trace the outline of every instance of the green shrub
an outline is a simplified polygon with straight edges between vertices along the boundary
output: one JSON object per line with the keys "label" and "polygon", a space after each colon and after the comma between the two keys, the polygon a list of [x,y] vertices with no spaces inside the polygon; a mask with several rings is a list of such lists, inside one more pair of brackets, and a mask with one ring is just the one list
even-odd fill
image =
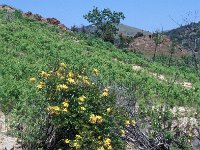
{"label": "green shrub", "polygon": [[123,127],[131,122],[126,119],[125,112],[121,109],[117,107],[116,102],[116,97],[115,92],[111,90],[103,87],[101,83],[97,82],[99,71],[96,69],[94,69],[90,79],[87,75],[88,74],[84,69],[81,71],[77,71],[77,73],[72,72],[70,68],[66,64],[62,63],[60,65],[52,70],[47,72],[43,71],[40,73],[39,78],[31,77],[30,82],[38,84],[36,86],[40,93],[45,96],[45,100],[47,103],[46,109],[43,111],[46,111],[48,115],[47,120],[48,124],[47,129],[51,129],[51,132],[46,133],[40,141],[47,141],[41,145],[44,149],[48,148],[52,149],[56,148],[65,149],[96,149],[100,150],[107,149],[125,149],[121,134],[125,134],[124,133]]}

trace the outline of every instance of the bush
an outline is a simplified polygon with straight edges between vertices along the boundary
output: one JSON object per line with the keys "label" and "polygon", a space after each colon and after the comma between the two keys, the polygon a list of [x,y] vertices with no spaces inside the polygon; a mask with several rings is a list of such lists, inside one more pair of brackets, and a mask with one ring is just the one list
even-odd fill
{"label": "bush", "polygon": [[62,63],[49,72],[42,71],[38,79],[34,77],[30,78],[30,83],[37,83],[37,88],[42,95],[45,95],[45,101],[48,103],[45,110],[47,114],[46,125],[46,129],[41,132],[44,132],[43,136],[40,141],[39,147],[43,147],[45,149],[53,149],[57,148],[64,149],[96,149],[100,150],[107,149],[124,149],[125,147],[122,137],[124,134],[124,127],[129,124],[129,120],[127,120],[123,109],[116,106],[116,96],[114,92],[110,89],[104,88],[100,82],[97,82],[99,71],[96,69],[94,69],[90,79],[84,69],[75,73],[71,71],[69,67],[66,64]]}

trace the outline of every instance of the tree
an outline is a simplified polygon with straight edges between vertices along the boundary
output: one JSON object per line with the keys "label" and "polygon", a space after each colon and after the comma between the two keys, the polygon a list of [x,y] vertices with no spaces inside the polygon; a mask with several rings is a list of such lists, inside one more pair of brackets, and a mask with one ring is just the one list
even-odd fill
{"label": "tree", "polygon": [[[173,22],[174,21],[179,27],[179,30],[176,31],[179,32],[174,35],[176,36],[174,37],[178,37],[182,44],[181,45],[185,47],[190,51],[192,52],[192,59],[194,67],[195,67],[196,73],[200,79],[200,73],[199,62],[198,58],[199,59],[197,54],[199,45],[198,44],[200,40],[198,34],[200,31],[198,32],[197,32],[199,29],[199,23],[194,23],[197,21],[195,21],[197,17],[196,11],[193,15],[192,12],[188,12],[186,15],[188,16],[184,18],[185,26],[183,26],[171,18]],[[172,36],[173,33],[170,34],[171,38],[172,38],[175,36]],[[194,19],[194,20],[192,19],[193,17]]]}
{"label": "tree", "polygon": [[98,8],[99,7],[94,7],[93,10],[88,12],[89,13],[83,16],[83,17],[96,28],[94,33],[95,35],[96,36],[101,38],[106,41],[108,41],[112,43],[114,43],[114,38],[117,33],[118,29],[117,26],[120,22],[121,18],[122,19],[124,20],[125,18],[124,14],[122,12],[118,12],[114,11],[113,12],[109,9],[107,8],[100,11]]}
{"label": "tree", "polygon": [[163,41],[162,36],[162,34],[157,31],[153,34],[153,40],[155,44],[154,53],[153,57],[153,61],[155,61],[156,54],[158,46],[163,42],[162,39]]}
{"label": "tree", "polygon": [[175,53],[176,49],[176,41],[174,40],[172,40],[172,42],[169,47],[170,56],[169,61],[168,67],[169,66],[170,68],[171,64],[172,58]]}

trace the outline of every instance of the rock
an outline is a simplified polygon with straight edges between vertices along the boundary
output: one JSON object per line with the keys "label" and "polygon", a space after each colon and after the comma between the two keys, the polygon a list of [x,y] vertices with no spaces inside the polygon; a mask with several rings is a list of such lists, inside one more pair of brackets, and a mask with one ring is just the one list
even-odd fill
{"label": "rock", "polygon": [[57,26],[60,24],[60,21],[55,18],[47,18],[47,22],[52,25]]}
{"label": "rock", "polygon": [[3,112],[0,111],[0,133],[4,133],[8,130],[6,130],[5,119],[5,114],[4,116]]}
{"label": "rock", "polygon": [[32,12],[29,11],[23,14],[28,17],[29,17],[33,16]]}
{"label": "rock", "polygon": [[58,24],[58,28],[65,30],[67,30],[67,27],[63,24]]}
{"label": "rock", "polygon": [[5,118],[6,118],[3,112],[0,111],[0,150],[22,150],[22,149],[21,145],[17,142],[17,138],[11,137],[7,135],[6,134],[7,131],[6,127]]}
{"label": "rock", "polygon": [[2,5],[1,7],[0,5],[0,10],[4,10],[8,12],[14,12],[16,9],[12,7],[6,5]]}

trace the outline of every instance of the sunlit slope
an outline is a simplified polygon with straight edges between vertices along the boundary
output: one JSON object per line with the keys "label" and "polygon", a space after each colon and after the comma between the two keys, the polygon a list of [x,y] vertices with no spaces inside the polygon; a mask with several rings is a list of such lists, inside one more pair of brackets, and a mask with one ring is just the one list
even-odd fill
{"label": "sunlit slope", "polygon": [[[182,71],[172,67],[162,66],[161,64],[148,62],[143,57],[127,51],[115,48],[112,44],[103,42],[99,39],[76,34],[71,32],[65,32],[43,23],[24,17],[17,12],[9,18],[4,16],[8,14],[4,11],[0,11],[0,101],[4,102],[1,107],[8,110],[8,105],[12,108],[16,100],[22,100],[30,88],[27,83],[29,78],[35,75],[40,71],[45,70],[50,65],[60,62],[65,62],[75,68],[86,68],[90,70],[94,68],[99,69],[102,75],[102,79],[107,83],[112,82],[125,85],[134,89],[139,102],[144,102],[148,104],[162,104],[167,103],[172,106],[179,105],[198,107],[200,103],[200,82],[196,75],[188,71]],[[183,85],[185,83],[189,83],[189,87]],[[138,67],[140,69],[134,69]]]}

